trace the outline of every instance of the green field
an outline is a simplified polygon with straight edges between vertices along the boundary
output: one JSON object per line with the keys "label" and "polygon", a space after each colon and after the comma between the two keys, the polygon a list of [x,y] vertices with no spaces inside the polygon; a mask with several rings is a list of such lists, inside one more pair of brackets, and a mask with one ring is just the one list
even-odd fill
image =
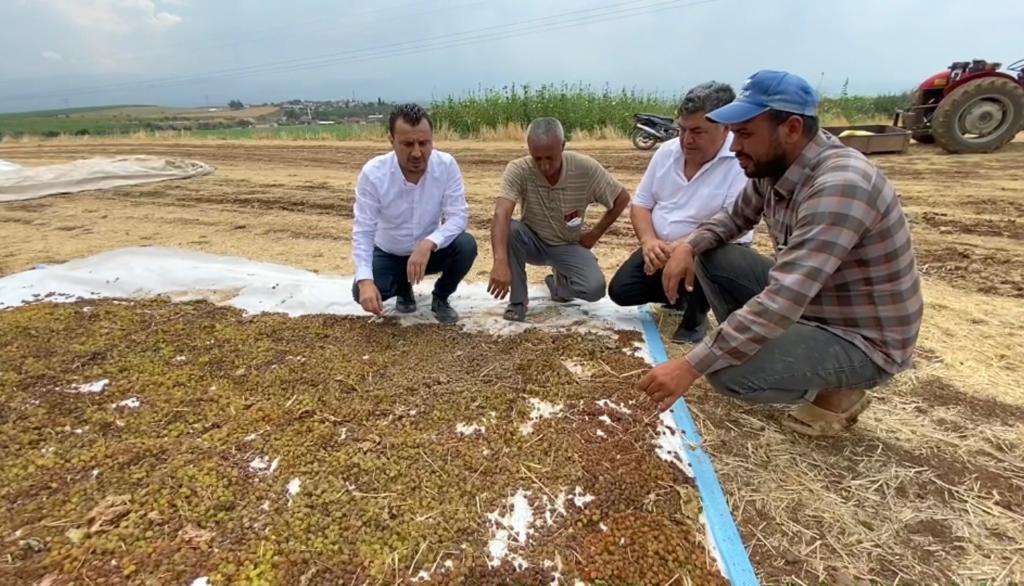
{"label": "green field", "polygon": [[176,125],[191,127],[229,127],[246,124],[248,120],[257,120],[275,116],[278,111],[276,107],[257,107],[238,110],[199,108],[174,108],[146,105],[113,105],[115,106],[92,107],[0,114],[0,137],[36,136],[53,137],[64,135],[107,135],[126,134],[142,131],[164,130]]}
{"label": "green field", "polygon": [[608,89],[596,90],[588,86],[563,84],[559,86],[543,85],[535,88],[530,86],[512,86],[499,89],[491,89],[458,97],[450,97],[432,103],[432,112],[439,126],[445,126],[464,136],[478,134],[481,130],[526,125],[535,117],[552,116],[560,119],[568,132],[581,130],[590,131],[610,127],[626,133],[632,125],[632,115],[638,112],[649,112],[670,115],[674,108],[674,101],[657,95],[624,90],[614,91]]}
{"label": "green field", "polygon": [[110,105],[106,106],[99,106],[33,111],[13,113],[0,114],[0,121],[29,118],[86,117],[102,112],[117,110],[139,108],[149,108],[154,106],[138,105]]}
{"label": "green field", "polygon": [[[613,91],[608,88],[596,90],[588,86],[564,84],[560,86],[547,85],[534,88],[527,86],[492,89],[437,101],[432,104],[432,112],[438,125],[449,128],[463,136],[473,136],[490,129],[512,126],[525,126],[532,119],[541,116],[553,116],[560,119],[568,132],[591,131],[609,128],[627,135],[633,124],[632,115],[641,112],[673,116],[678,106],[678,98],[625,90]],[[876,96],[856,96],[824,97],[820,104],[821,118],[825,124],[847,124],[874,123],[890,119],[896,109],[905,106],[908,98],[906,94],[889,94]]]}
{"label": "green field", "polygon": [[[646,112],[671,116],[676,110],[678,98],[629,90],[596,89],[585,85],[509,86],[435,100],[430,105],[435,122],[443,137],[516,139],[531,119],[541,116],[554,116],[561,120],[569,134],[584,133],[590,137],[625,137],[632,128],[632,114]],[[341,124],[326,126],[246,127],[251,123],[277,120],[281,112],[275,107],[259,107],[240,110],[121,105],[115,106],[42,111],[0,115],[0,137],[82,135],[121,135],[142,132],[223,139],[343,140],[381,138],[384,134],[381,126],[374,124],[361,125]],[[833,125],[883,123],[891,119],[893,112],[907,103],[907,94],[823,97],[820,108],[822,123]]]}
{"label": "green field", "polygon": [[17,136],[22,135],[55,136],[63,134],[115,134],[119,132],[129,132],[142,128],[141,121],[111,113],[116,111],[131,110],[132,106],[115,106],[98,108],[84,108],[31,112],[11,114],[0,114],[0,136]]}

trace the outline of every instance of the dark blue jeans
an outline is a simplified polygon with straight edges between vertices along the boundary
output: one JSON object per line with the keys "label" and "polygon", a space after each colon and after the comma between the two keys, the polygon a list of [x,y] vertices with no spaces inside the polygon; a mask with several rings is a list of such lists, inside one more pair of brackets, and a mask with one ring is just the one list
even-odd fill
{"label": "dark blue jeans", "polygon": [[[758,352],[742,364],[721,369],[708,375],[707,379],[715,390],[730,397],[757,403],[792,403],[812,400],[821,390],[866,389],[885,383],[891,376],[871,360],[867,354],[851,342],[813,322],[800,320],[779,336],[766,342]],[[748,248],[730,244],[703,253],[697,258],[697,277],[720,324],[767,286],[769,271],[774,264],[772,260]]]}
{"label": "dark blue jeans", "polygon": [[[608,295],[613,302],[621,306],[632,306],[650,303],[669,303],[662,282],[663,271],[659,270],[648,276],[644,271],[644,260],[642,248],[634,252],[616,272],[608,286]],[[693,291],[687,292],[683,283],[680,284],[677,306],[684,307],[681,326],[692,330],[705,321],[709,306],[699,282],[695,282]]]}
{"label": "dark blue jeans", "polygon": [[[447,300],[471,269],[477,255],[477,244],[472,235],[464,232],[447,246],[431,253],[426,269],[428,275],[440,273],[440,277],[435,282],[433,294],[442,299]],[[393,255],[375,247],[373,259],[373,280],[380,293],[383,302],[400,294],[411,294],[412,287],[407,277],[408,256]],[[353,281],[353,297],[359,302],[358,283]]]}

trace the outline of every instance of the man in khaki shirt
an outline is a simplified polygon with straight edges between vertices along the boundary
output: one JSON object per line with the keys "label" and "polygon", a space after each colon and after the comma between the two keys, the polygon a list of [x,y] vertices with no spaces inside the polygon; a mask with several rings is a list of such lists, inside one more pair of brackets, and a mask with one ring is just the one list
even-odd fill
{"label": "man in khaki shirt", "polygon": [[[510,303],[504,314],[506,320],[524,322],[528,304],[526,264],[552,267],[552,274],[544,278],[552,299],[558,302],[566,302],[577,298],[592,302],[603,298],[606,290],[605,278],[591,249],[629,203],[629,192],[595,160],[585,155],[565,150],[564,132],[560,122],[553,118],[538,118],[530,124],[527,133],[528,156],[511,161],[504,172],[493,219],[491,240],[494,260],[488,290],[498,300],[510,295]],[[584,231],[584,219],[588,205],[601,204],[607,211],[593,228]],[[521,220],[512,220],[513,211],[518,204],[521,211]]]}

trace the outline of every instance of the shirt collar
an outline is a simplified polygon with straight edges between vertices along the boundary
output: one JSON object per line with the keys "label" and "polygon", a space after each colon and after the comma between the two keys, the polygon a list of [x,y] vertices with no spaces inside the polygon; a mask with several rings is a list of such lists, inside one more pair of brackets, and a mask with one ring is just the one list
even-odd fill
{"label": "shirt collar", "polygon": [[420,183],[415,184],[408,182],[403,173],[399,164],[397,153],[393,149],[390,153],[391,159],[391,172],[400,179],[409,185],[421,185],[425,177],[433,172],[434,169],[432,163],[435,151],[431,151],[430,156],[427,161],[427,167],[423,175],[420,179]]}
{"label": "shirt collar", "polygon": [[727,132],[726,138],[720,150],[716,155],[715,159],[724,158],[735,158],[735,154],[731,150],[731,146],[733,142],[733,135],[731,132]]}
{"label": "shirt collar", "polygon": [[811,171],[811,165],[832,142],[824,133],[820,131],[803,150],[794,162],[780,178],[774,183],[773,188],[779,195],[785,198],[791,198],[797,188]]}

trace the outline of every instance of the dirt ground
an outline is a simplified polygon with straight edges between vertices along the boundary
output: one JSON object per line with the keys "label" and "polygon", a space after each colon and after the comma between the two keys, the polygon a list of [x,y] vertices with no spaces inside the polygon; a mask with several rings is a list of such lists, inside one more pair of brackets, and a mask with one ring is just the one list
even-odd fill
{"label": "dirt ground", "polygon": [[[1024,141],[1019,139],[996,154],[952,157],[933,147],[913,145],[909,153],[873,159],[898,187],[913,228],[916,253],[925,284],[926,310],[916,369],[897,378],[881,392],[855,432],[835,442],[811,442],[782,431],[776,411],[738,405],[719,398],[700,385],[690,400],[757,569],[765,582],[1012,583],[1024,580],[1024,394],[1018,382],[1024,374],[1024,224]],[[146,154],[193,158],[218,166],[215,174],[202,179],[44,199],[0,206],[0,228],[5,246],[0,255],[0,276],[128,245],[174,246],[286,264],[324,273],[351,274],[350,233],[354,181],[365,160],[388,149],[383,142],[69,141],[0,144],[0,158],[31,166],[107,154]],[[484,282],[491,264],[488,233],[492,202],[504,164],[525,152],[521,144],[460,141],[437,145],[456,156],[465,176],[471,209],[471,232],[479,239],[481,254],[469,278]],[[635,188],[650,156],[622,142],[600,141],[569,146],[594,156],[630,189]],[[617,222],[595,250],[608,277],[636,246],[627,220]],[[664,316],[663,330],[672,328],[672,316]]]}

